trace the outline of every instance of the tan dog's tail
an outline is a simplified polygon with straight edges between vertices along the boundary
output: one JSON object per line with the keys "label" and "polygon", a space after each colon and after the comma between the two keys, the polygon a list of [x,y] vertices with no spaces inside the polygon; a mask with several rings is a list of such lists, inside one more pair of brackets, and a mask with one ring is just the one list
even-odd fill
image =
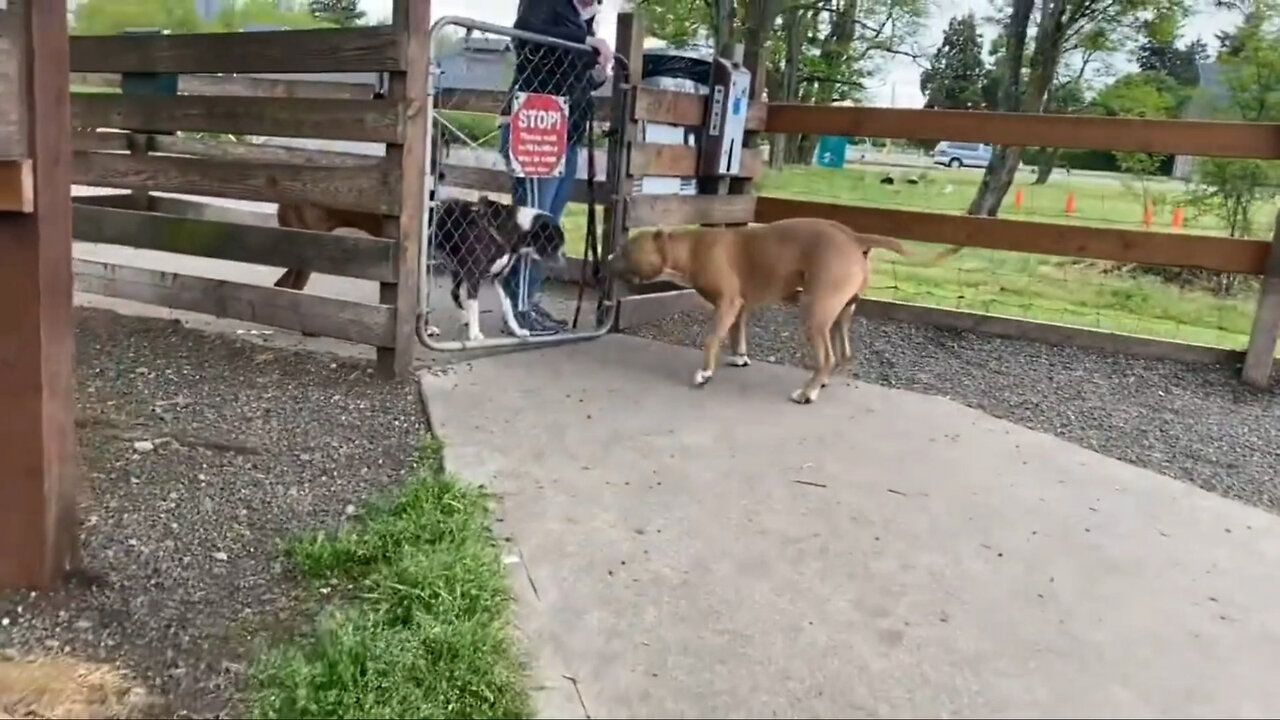
{"label": "tan dog's tail", "polygon": [[855,235],[859,242],[870,249],[878,248],[891,250],[900,255],[905,256],[910,254],[906,247],[897,239],[886,236],[859,232]]}
{"label": "tan dog's tail", "polygon": [[934,256],[924,263],[925,266],[930,266],[935,265],[948,258],[954,256],[966,248],[962,246],[957,245],[943,250],[934,255]]}

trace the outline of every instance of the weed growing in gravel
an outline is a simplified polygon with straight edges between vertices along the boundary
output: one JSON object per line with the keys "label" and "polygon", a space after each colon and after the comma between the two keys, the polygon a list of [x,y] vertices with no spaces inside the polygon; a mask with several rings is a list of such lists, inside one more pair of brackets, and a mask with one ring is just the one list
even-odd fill
{"label": "weed growing in gravel", "polygon": [[364,523],[333,533],[317,533],[298,540],[288,548],[288,556],[318,594],[330,594],[312,630],[266,652],[253,667],[252,686],[255,716],[267,718],[362,717],[517,718],[532,715],[525,674],[513,630],[512,605],[498,544],[491,530],[488,497],[483,490],[465,485],[444,472],[440,443],[431,439],[422,446],[405,487],[366,510]]}

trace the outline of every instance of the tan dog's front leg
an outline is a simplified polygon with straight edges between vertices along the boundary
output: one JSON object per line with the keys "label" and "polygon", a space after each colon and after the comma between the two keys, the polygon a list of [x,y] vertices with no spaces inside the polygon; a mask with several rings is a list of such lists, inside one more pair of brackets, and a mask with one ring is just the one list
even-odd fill
{"label": "tan dog's front leg", "polygon": [[739,312],[731,330],[731,337],[734,347],[734,353],[726,357],[726,364],[735,367],[745,367],[750,365],[747,343],[748,339],[748,310],[745,304]]}
{"label": "tan dog's front leg", "polygon": [[704,366],[695,373],[694,384],[699,387],[705,385],[713,375],[720,347],[726,338],[743,304],[742,299],[737,297],[730,299],[723,299],[716,305],[712,322],[709,328],[704,348]]}

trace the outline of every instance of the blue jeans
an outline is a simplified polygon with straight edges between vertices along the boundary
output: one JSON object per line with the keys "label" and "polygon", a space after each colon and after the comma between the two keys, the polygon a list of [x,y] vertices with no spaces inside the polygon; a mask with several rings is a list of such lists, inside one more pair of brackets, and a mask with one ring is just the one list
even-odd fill
{"label": "blue jeans", "polygon": [[[564,174],[559,177],[539,178],[512,177],[512,201],[514,205],[536,208],[548,213],[559,223],[569,201],[577,170],[578,147],[570,144],[566,151]],[[521,255],[503,280],[503,285],[517,312],[528,311],[539,295],[545,278],[545,271],[542,263],[532,258]],[[499,131],[499,151],[505,161],[508,156],[509,142],[509,124],[501,124]]]}

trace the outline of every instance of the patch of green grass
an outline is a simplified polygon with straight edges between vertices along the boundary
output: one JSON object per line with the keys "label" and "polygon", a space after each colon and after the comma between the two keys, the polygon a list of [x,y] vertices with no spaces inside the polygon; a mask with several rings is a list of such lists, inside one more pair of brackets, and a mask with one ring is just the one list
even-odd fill
{"label": "patch of green grass", "polygon": [[294,541],[286,554],[314,592],[321,609],[312,629],[266,651],[255,663],[251,672],[254,715],[265,718],[369,717],[374,718],[519,718],[533,714],[526,677],[514,631],[512,602],[497,540],[492,533],[489,498],[483,490],[463,484],[444,471],[440,444],[432,439],[423,445],[406,485],[393,496],[374,504],[363,513],[363,521],[334,533],[319,533]]}

